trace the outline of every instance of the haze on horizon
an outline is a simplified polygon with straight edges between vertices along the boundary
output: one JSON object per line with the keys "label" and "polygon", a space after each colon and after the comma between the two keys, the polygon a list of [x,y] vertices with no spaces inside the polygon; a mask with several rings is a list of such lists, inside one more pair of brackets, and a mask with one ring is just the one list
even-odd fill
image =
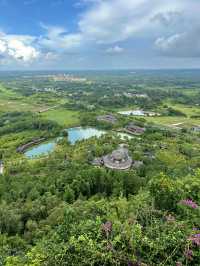
{"label": "haze on horizon", "polygon": [[199,18],[200,6],[200,0],[170,0],[166,1],[158,0],[47,0],[40,1],[36,0],[0,0],[0,70],[4,70],[75,69],[131,69],[148,68],[152,69],[173,68],[200,68],[200,22]]}

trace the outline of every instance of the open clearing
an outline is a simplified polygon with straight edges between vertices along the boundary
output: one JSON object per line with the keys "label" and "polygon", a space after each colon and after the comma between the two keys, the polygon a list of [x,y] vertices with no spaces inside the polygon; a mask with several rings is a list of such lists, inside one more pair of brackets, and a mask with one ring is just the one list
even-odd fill
{"label": "open clearing", "polygon": [[[169,106],[167,107],[172,107],[172,108],[180,111],[187,115],[187,117],[177,116],[163,116],[147,117],[143,117],[146,121],[151,122],[153,122],[157,124],[168,126],[170,126],[174,124],[178,124],[180,123],[184,126],[200,125],[200,118],[191,118],[191,116],[198,115],[200,116],[200,107],[198,106],[190,106],[179,104],[174,104],[168,101],[164,102]],[[115,111],[125,111],[135,109],[133,108],[138,109],[137,107],[133,106],[129,108],[125,108],[115,109]],[[143,118],[140,116],[134,116],[132,117],[139,118]]]}
{"label": "open clearing", "polygon": [[45,118],[50,120],[55,121],[61,125],[64,126],[68,127],[72,126],[79,125],[80,120],[79,119],[79,112],[68,110],[60,108],[61,109],[50,110],[46,112],[41,114],[41,116]]}
{"label": "open clearing", "polygon": [[200,124],[200,118],[191,118],[191,116],[198,115],[200,115],[200,108],[197,106],[188,106],[180,104],[174,104],[167,102],[167,104],[168,106],[174,108],[172,109],[178,110],[184,113],[187,117],[177,116],[171,116],[149,117],[145,117],[146,120],[149,121],[165,125],[170,125],[174,124],[183,123],[183,126],[187,126],[198,125]]}

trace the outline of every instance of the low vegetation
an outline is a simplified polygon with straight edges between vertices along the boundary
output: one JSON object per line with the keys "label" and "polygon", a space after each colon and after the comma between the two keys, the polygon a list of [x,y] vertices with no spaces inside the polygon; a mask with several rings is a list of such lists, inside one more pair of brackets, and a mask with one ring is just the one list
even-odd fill
{"label": "low vegetation", "polygon": [[[120,74],[85,74],[89,82],[79,82],[57,81],[46,78],[40,78],[33,74],[31,78],[9,76],[4,77],[0,88],[1,100],[3,104],[11,102],[16,104],[6,110],[0,103],[0,163],[3,163],[4,171],[0,178],[0,265],[10,266],[71,265],[105,265],[152,266],[156,265],[189,266],[199,266],[200,256],[200,192],[200,133],[192,131],[192,127],[200,125],[200,108],[196,100],[199,96],[199,81],[186,80],[182,77],[181,84],[175,73],[169,82],[164,76],[149,76],[144,73],[132,76],[124,73]],[[135,161],[144,162],[137,168],[131,168],[126,171],[112,170],[92,165],[94,159],[109,154],[121,144],[128,147],[130,157]],[[25,154],[16,152],[18,147],[35,139],[45,138],[45,140],[61,137],[64,131],[66,137],[59,140],[54,151],[48,155],[33,159],[26,158]],[[73,126],[93,127],[106,130],[106,134],[77,142],[73,145],[69,143],[65,129]],[[121,131],[130,123],[146,129],[142,134],[122,139],[116,132]],[[157,112],[160,116],[150,117],[122,116],[117,111],[133,109]],[[98,121],[96,117],[111,113],[116,119],[113,123]],[[135,97],[135,93],[144,95]],[[21,110],[21,103],[25,104]]]}

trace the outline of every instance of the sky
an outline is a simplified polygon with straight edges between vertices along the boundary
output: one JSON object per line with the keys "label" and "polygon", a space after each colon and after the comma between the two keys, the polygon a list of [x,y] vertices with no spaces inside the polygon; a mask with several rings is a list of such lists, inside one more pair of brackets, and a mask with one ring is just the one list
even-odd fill
{"label": "sky", "polygon": [[200,68],[200,0],[0,0],[0,70],[45,70],[114,69],[148,69],[191,68]]}

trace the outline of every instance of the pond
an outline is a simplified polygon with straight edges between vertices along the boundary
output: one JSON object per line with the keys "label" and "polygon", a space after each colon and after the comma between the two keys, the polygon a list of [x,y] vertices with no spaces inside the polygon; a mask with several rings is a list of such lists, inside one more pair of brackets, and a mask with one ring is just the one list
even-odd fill
{"label": "pond", "polygon": [[93,137],[99,137],[106,133],[104,131],[93,128],[87,128],[77,127],[75,128],[71,128],[67,130],[68,134],[68,139],[71,144],[75,144],[75,142],[86,139]]}
{"label": "pond", "polygon": [[[78,127],[74,128],[66,129],[66,130],[68,133],[68,140],[71,144],[75,144],[78,141],[90,138],[95,136],[98,137],[99,137],[106,133],[105,132],[94,128],[86,128]],[[33,158],[44,155],[47,155],[55,149],[57,141],[61,138],[58,138],[54,140],[47,143],[43,143],[28,150],[24,153],[27,158]]]}
{"label": "pond", "polygon": [[39,145],[32,148],[31,148],[24,153],[27,158],[32,158],[37,157],[43,155],[47,155],[52,151],[53,151],[56,145],[56,141],[51,141],[53,142],[44,143]]}

